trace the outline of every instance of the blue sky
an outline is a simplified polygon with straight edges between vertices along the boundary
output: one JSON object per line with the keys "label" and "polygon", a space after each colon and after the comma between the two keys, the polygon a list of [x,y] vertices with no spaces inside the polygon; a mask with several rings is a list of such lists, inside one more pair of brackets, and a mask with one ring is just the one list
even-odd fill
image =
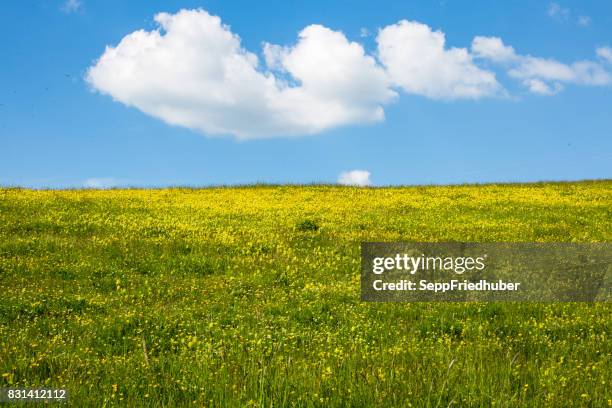
{"label": "blue sky", "polygon": [[[369,173],[355,182],[377,185],[595,179],[612,177],[612,85],[608,76],[612,69],[605,50],[612,45],[612,3],[601,1],[560,2],[356,1],[263,2],[235,1],[25,1],[2,1],[0,85],[0,184],[38,187],[209,185],[259,182],[282,183],[337,182],[343,173],[358,170]],[[179,11],[199,8],[207,14],[194,14],[188,24],[210,24],[209,15],[219,16],[225,25],[216,31],[240,36],[240,46],[258,57],[257,81],[233,83],[232,100],[241,99],[237,105],[215,105],[198,95],[227,91],[228,85],[200,76],[205,69],[188,63],[183,75],[183,49],[170,48],[170,64],[146,65],[133,77],[120,78],[118,72],[138,57],[110,58],[104,67],[97,62],[108,46],[117,47],[123,38],[141,29],[146,34],[159,28],[153,16],[165,11],[171,20]],[[339,91],[316,75],[293,103],[283,102],[285,87],[300,86],[300,76],[313,77],[309,63],[325,52],[326,38],[335,38],[343,51],[352,41],[362,46],[363,59],[331,61],[352,77]],[[412,65],[430,51],[418,41],[434,38],[437,29],[445,34],[445,48],[431,66]],[[219,54],[204,55],[198,37],[187,37],[186,50],[193,49],[206,65]],[[263,51],[263,43],[278,44],[276,57],[282,66],[275,71]],[[382,58],[379,30],[389,28],[386,40],[394,54]],[[271,96],[253,91],[265,78],[276,80]],[[479,51],[472,42],[478,37],[502,40]],[[466,49],[468,62],[444,53],[453,47]],[[327,103],[340,110],[326,122],[315,109],[328,113]],[[466,72],[474,73],[468,91],[461,91]],[[406,37],[415,32],[423,34],[407,50]],[[167,27],[164,31],[184,35],[188,30]],[[183,96],[196,86],[193,79],[198,80],[196,96]],[[298,53],[309,39],[310,53]],[[573,63],[588,61],[588,72]],[[301,31],[315,23],[318,30]],[[326,70],[315,63],[312,70]],[[540,63],[555,60],[551,67]]]}

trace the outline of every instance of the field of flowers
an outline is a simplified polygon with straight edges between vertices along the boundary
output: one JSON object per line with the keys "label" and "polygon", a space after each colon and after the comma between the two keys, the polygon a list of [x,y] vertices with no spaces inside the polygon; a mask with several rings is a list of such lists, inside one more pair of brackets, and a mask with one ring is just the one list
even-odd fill
{"label": "field of flowers", "polygon": [[612,181],[439,187],[359,188],[328,186],[263,186],[199,189],[39,191],[0,188],[0,387],[67,387],[71,406],[422,406],[427,407],[612,406],[612,345],[610,338],[612,307],[609,303],[466,303],[371,304],[359,301],[359,245],[361,241],[599,242],[612,240]]}

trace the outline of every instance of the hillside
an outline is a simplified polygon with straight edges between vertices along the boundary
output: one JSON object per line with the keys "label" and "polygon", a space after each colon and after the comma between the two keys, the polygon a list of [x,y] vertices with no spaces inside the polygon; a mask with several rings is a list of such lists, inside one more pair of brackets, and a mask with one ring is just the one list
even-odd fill
{"label": "hillside", "polygon": [[328,186],[269,186],[199,189],[38,191],[0,188],[0,386],[67,387],[74,406],[99,406],[102,399],[111,405],[165,405],[280,406],[407,406],[418,398],[423,406],[607,406],[612,398],[609,374],[612,370],[611,304],[465,303],[374,304],[359,302],[359,243],[363,241],[601,242],[612,241],[612,181],[433,187],[359,188]]}

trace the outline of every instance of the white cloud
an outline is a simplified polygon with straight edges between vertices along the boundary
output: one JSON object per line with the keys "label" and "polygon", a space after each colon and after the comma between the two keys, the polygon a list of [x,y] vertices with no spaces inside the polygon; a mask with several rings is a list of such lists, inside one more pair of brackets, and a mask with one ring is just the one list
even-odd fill
{"label": "white cloud", "polygon": [[475,57],[486,58],[496,62],[508,62],[518,58],[513,47],[505,45],[501,39],[497,37],[490,37],[478,36],[473,39],[471,50]]}
{"label": "white cloud", "polygon": [[553,2],[551,2],[548,7],[547,12],[550,17],[555,18],[561,20],[568,20],[570,16],[571,12],[569,8],[563,7],[557,3]]}
{"label": "white cloud", "polygon": [[605,62],[610,63],[612,64],[612,47],[606,46],[604,47],[600,47],[596,49],[596,52],[597,56]]}
{"label": "white cloud", "polygon": [[361,170],[354,170],[350,171],[341,173],[338,179],[338,183],[343,185],[360,186],[368,186],[372,184],[370,177],[371,173],[369,171]]}
{"label": "white cloud", "polygon": [[576,24],[582,27],[586,27],[590,25],[591,21],[590,17],[586,15],[579,15],[575,16],[575,13],[569,8],[561,6],[559,3],[552,2],[548,4],[547,13],[551,18],[561,22],[566,22],[575,21]]}
{"label": "white cloud", "polygon": [[540,79],[531,78],[524,80],[523,84],[532,92],[536,94],[543,95],[553,95],[561,91],[563,87],[560,83],[556,82],[552,84],[548,84]]}
{"label": "white cloud", "polygon": [[584,85],[607,85],[612,83],[612,76],[599,63],[591,61],[579,61],[568,65],[552,59],[545,59],[528,56],[523,58],[520,64],[509,71],[510,75],[517,78],[537,78],[542,80],[555,81],[561,81]]}
{"label": "white cloud", "polygon": [[571,67],[567,65],[552,59],[537,58],[535,57],[527,56],[522,58],[521,57],[519,64],[508,72],[510,75],[517,78],[539,78],[549,80],[553,80],[570,81],[574,77],[574,73]]}
{"label": "white cloud", "polygon": [[501,94],[503,88],[497,81],[493,72],[479,68],[473,63],[471,54],[464,48],[445,48],[445,35],[440,31],[432,31],[430,27],[424,24],[403,20],[396,24],[385,27],[379,33],[377,37],[379,58],[386,68],[393,83],[401,88],[406,92],[425,96],[435,99],[446,99],[469,98],[474,99]]}
{"label": "white cloud", "polygon": [[106,189],[116,187],[120,184],[120,180],[113,178],[106,177],[108,178],[92,178],[88,179],[83,182],[83,187],[87,188],[98,189]]}
{"label": "white cloud", "polygon": [[588,16],[582,15],[577,17],[577,24],[583,27],[585,27],[589,26],[591,22],[591,18]]}
{"label": "white cloud", "polygon": [[348,41],[343,34],[318,25],[306,26],[294,47],[265,46],[266,61],[273,72],[263,70],[256,55],[243,49],[239,39],[219,18],[201,10],[183,10],[173,15],[160,12],[155,18],[161,29],[148,32],[141,30],[128,35],[115,47],[109,47],[88,73],[87,80],[96,89],[129,106],[133,106],[148,114],[162,119],[168,123],[198,130],[211,135],[230,134],[243,138],[314,133],[345,124],[381,121],[385,118],[382,105],[393,100],[395,92],[389,88],[385,73],[371,56],[366,55],[361,45]]}
{"label": "white cloud", "polygon": [[[487,59],[505,66],[508,70],[509,76],[520,80],[532,92],[543,95],[554,95],[563,89],[562,83],[572,83],[582,85],[600,86],[612,84],[612,76],[600,63],[593,61],[579,61],[569,64],[562,63],[556,60],[517,54],[513,48],[504,44],[502,40],[496,37],[475,37],[472,44],[472,52],[477,58]],[[601,58],[601,53],[598,48],[597,53]]]}
{"label": "white cloud", "polygon": [[[305,107],[301,120],[306,125],[330,115],[330,123],[338,120],[339,124],[381,120],[385,117],[381,104],[388,103],[396,97],[396,93],[389,88],[389,82],[383,68],[378,66],[374,58],[365,54],[363,47],[357,43],[348,41],[342,32],[333,31],[320,25],[311,25],[300,31],[298,43],[292,47],[281,47],[276,45],[264,44],[264,53],[267,65],[280,74],[288,74],[301,85],[292,87],[282,87],[279,97],[288,103],[283,108],[290,114]],[[322,124],[321,129],[333,126],[334,124]]]}
{"label": "white cloud", "polygon": [[[508,94],[490,68],[482,68],[486,60],[499,64],[513,77],[534,93],[551,95],[560,91],[566,83],[589,85],[609,85],[612,80],[609,72],[598,61],[579,61],[571,64],[517,53],[497,37],[475,37],[470,49],[446,46],[445,34],[421,23],[403,20],[378,30],[376,55],[369,55],[359,43],[351,41],[341,32],[318,25],[307,26],[299,34],[295,43],[289,46],[263,43],[262,58],[242,47],[240,38],[217,17],[200,10],[180,10],[177,14],[160,13],[154,16],[159,28],[150,31],[139,30],[127,35],[115,46],[109,46],[87,72],[86,79],[93,89],[110,96],[115,100],[171,124],[188,128],[210,135],[232,135],[240,139],[313,134],[344,125],[384,121],[384,106],[397,99],[399,90],[437,100],[471,99],[501,96]],[[597,50],[600,59],[610,61],[611,49],[604,47]],[[72,4],[80,5],[79,0],[68,0]]]}
{"label": "white cloud", "polygon": [[64,13],[72,13],[78,11],[82,6],[82,2],[79,0],[67,0],[62,4],[61,9]]}

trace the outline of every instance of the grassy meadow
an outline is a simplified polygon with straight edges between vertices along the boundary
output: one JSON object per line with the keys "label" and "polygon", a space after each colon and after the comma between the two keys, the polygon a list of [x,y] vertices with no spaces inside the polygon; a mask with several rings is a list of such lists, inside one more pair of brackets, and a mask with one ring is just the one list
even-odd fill
{"label": "grassy meadow", "polygon": [[612,240],[612,181],[435,187],[359,188],[328,186],[265,186],[199,189],[38,191],[0,188],[0,387],[62,387],[70,390],[69,406],[275,406],[514,407],[518,406],[593,407],[612,406],[612,344],[610,339],[612,307],[609,303],[466,303],[371,304],[359,301],[359,244],[363,241],[599,242]]}

